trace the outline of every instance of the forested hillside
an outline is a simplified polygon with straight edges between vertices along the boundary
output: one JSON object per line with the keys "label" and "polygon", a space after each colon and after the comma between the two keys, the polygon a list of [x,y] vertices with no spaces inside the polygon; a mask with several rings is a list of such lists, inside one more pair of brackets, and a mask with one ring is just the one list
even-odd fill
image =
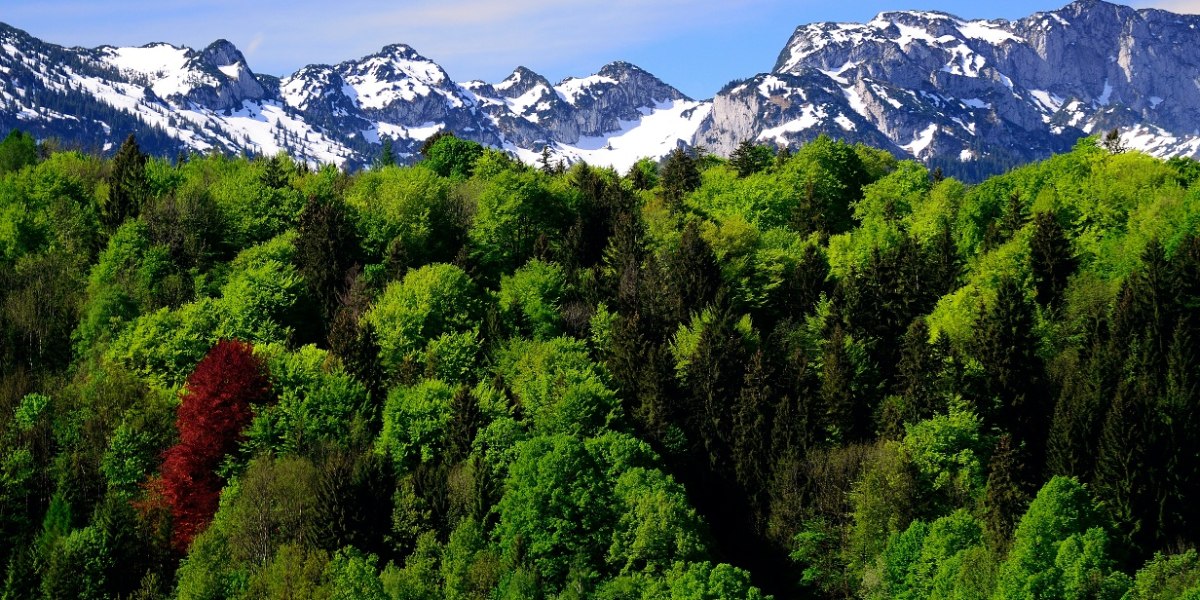
{"label": "forested hillside", "polygon": [[286,158],[146,157],[131,137],[113,159],[52,151],[16,131],[0,144],[0,598],[674,599],[823,598],[1200,598],[1200,260],[1200,162],[1160,160],[1085,138],[1073,151],[970,186],[879,150],[820,138],[790,153],[744,143],[730,160],[677,150],[661,166],[643,160],[626,174],[581,166],[536,169],[452,135],[430,138],[416,167],[394,167],[388,154],[361,173],[312,168]]}

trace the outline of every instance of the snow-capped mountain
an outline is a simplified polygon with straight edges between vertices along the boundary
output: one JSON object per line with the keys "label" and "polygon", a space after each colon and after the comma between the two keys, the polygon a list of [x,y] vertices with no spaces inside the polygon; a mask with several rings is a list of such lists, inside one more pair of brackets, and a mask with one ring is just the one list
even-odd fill
{"label": "snow-capped mountain", "polygon": [[939,12],[886,12],[867,23],[818,23],[799,27],[780,54],[773,71],[719,91],[711,113],[696,138],[716,152],[729,153],[744,138],[794,144],[822,133],[876,145],[960,172],[984,174],[1070,148],[1080,136],[1119,129],[1126,145],[1161,156],[1198,154],[1200,140],[1200,17],[1149,9],[1138,10],[1097,0],[1078,0],[1057,11],[1040,13],[1015,21],[989,20],[968,21]]}
{"label": "snow-capped mountain", "polygon": [[239,50],[223,39],[200,51],[161,43],[138,48],[63,48],[0,24],[0,129],[17,128],[87,149],[110,150],[132,131],[149,150],[167,155],[186,150],[272,154],[283,151],[305,160],[353,167],[370,163],[386,135],[402,158],[413,158],[422,141],[441,129],[505,150],[534,163],[548,146],[553,158],[626,168],[641,157],[659,158],[679,146],[697,145],[728,155],[743,139],[792,146],[822,134],[880,147],[942,167],[949,173],[974,178],[1070,148],[1080,136],[1119,129],[1126,144],[1162,156],[1200,154],[1200,18],[1151,9],[1134,9],[1097,0],[1079,0],[1063,8],[1015,20],[968,21],[940,12],[885,12],[866,23],[817,23],[798,27],[771,71],[729,84],[710,100],[696,102],[633,64],[615,61],[592,75],[554,83],[522,66],[501,82],[455,82],[439,65],[404,44],[391,45],[372,55],[334,65],[309,65],[282,79],[254,73]]}
{"label": "snow-capped mountain", "polygon": [[310,162],[362,166],[378,155],[384,135],[393,141],[396,154],[412,160],[424,140],[441,130],[506,150],[532,163],[548,145],[555,160],[584,160],[626,169],[642,156],[660,157],[691,140],[709,105],[696,102],[634,65],[615,61],[588,78],[569,78],[555,85],[524,67],[500,83],[455,83],[441,67],[405,44],[389,45],[376,54],[335,65],[310,65],[283,79],[255,74],[239,51],[227,41],[218,41],[201,51],[160,43],[137,48],[65,48],[44,42],[14,28],[0,24],[0,130],[18,127],[42,138],[55,137],[69,145],[108,151],[132,131],[149,151],[170,155],[183,151],[271,154],[283,151]]}

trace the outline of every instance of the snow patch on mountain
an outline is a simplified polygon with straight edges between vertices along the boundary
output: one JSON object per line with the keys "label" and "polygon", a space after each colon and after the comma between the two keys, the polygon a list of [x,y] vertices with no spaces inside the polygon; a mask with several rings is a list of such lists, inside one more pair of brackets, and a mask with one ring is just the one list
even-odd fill
{"label": "snow patch on mountain", "polygon": [[[620,172],[625,172],[641,158],[660,159],[677,148],[688,145],[702,121],[707,117],[711,108],[711,103],[683,100],[671,100],[658,103],[652,108],[643,109],[644,115],[637,120],[621,121],[621,128],[603,136],[585,137],[573,144],[555,144],[551,146],[554,160],[562,159],[568,162],[585,161],[589,164],[612,167]],[[522,160],[532,165],[541,161],[540,148],[536,150],[507,146]]]}
{"label": "snow patch on mountain", "polygon": [[937,124],[931,123],[927,128],[917,134],[910,143],[901,146],[915,157],[921,157],[922,153],[929,147],[933,140],[934,136],[938,129]]}
{"label": "snow patch on mountain", "polygon": [[565,101],[573,105],[577,103],[580,97],[584,95],[595,86],[601,84],[616,85],[619,83],[614,79],[600,75],[592,75],[592,76],[581,78],[567,78],[554,87]]}

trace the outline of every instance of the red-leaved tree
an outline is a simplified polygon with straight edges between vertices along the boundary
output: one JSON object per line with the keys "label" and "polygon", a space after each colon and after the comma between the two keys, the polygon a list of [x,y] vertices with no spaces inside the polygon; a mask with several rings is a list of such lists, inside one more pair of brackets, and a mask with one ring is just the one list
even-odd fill
{"label": "red-leaved tree", "polygon": [[246,342],[223,340],[216,344],[198,364],[186,382],[177,415],[179,443],[166,451],[162,472],[162,493],[171,510],[173,524],[172,543],[179,551],[186,551],[195,537],[208,525],[216,511],[223,482],[216,471],[227,454],[235,449],[241,438],[241,433],[253,417],[251,405],[268,401],[271,396],[270,382],[263,362],[253,354],[252,346]]}

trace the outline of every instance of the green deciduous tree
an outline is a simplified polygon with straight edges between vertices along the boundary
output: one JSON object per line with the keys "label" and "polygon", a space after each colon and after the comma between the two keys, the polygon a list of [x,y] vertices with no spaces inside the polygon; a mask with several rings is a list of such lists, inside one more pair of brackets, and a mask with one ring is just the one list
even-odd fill
{"label": "green deciduous tree", "polygon": [[481,312],[475,284],[464,271],[456,266],[444,264],[431,264],[409,272],[402,281],[394,281],[387,286],[376,303],[362,318],[373,327],[381,349],[380,357],[385,367],[395,372],[408,360],[423,365],[426,346],[438,336],[471,330]]}
{"label": "green deciduous tree", "polygon": [[425,157],[423,164],[443,177],[462,178],[469,177],[474,170],[475,163],[484,152],[483,146],[475,142],[459,138],[449,133],[441,135],[436,135],[425,142],[419,152]]}
{"label": "green deciduous tree", "polygon": [[389,395],[382,414],[383,429],[376,445],[376,450],[392,459],[403,470],[419,463],[428,463],[439,459],[447,450],[447,430],[452,418],[451,404],[456,391],[449,385],[435,379],[425,381],[415,386],[394,388]]}
{"label": "green deciduous tree", "polygon": [[0,144],[0,175],[21,170],[22,168],[36,164],[38,157],[38,149],[36,140],[30,135],[17,129],[12,129]]}
{"label": "green deciduous tree", "polygon": [[1055,476],[1040,490],[1015,530],[1011,551],[1001,567],[995,597],[1005,599],[1013,598],[1036,599],[1042,598],[1091,597],[1084,588],[1094,581],[1108,577],[1112,571],[1112,561],[1107,552],[1107,534],[1103,515],[1084,486],[1074,479]]}
{"label": "green deciduous tree", "polygon": [[562,326],[561,305],[564,298],[566,283],[562,269],[555,264],[534,259],[519,269],[501,279],[498,303],[510,331],[530,336],[536,339],[547,339],[557,336],[561,331]]}
{"label": "green deciduous tree", "polygon": [[476,213],[468,235],[480,263],[492,269],[507,272],[523,264],[535,254],[535,248],[539,243],[552,245],[561,231],[567,225],[568,203],[551,189],[548,177],[538,172],[505,170],[484,183],[478,197]]}

